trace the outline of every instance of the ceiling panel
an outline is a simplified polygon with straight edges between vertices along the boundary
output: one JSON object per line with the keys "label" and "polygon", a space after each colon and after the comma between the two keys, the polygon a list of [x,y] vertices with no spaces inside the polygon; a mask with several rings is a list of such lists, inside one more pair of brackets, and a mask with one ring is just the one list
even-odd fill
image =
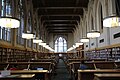
{"label": "ceiling panel", "polygon": [[87,8],[89,0],[32,0],[34,9],[38,9],[38,14],[41,19],[41,21],[45,29],[49,32],[56,33],[57,31],[61,33],[73,32],[77,26],[78,24],[79,21],[80,23],[80,16],[83,16],[84,12],[83,14],[83,8]]}

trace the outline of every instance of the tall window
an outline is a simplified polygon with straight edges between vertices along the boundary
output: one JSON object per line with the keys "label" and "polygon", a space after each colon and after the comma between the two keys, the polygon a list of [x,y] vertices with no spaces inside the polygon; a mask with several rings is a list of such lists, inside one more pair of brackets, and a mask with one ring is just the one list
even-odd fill
{"label": "tall window", "polygon": [[94,25],[93,16],[91,16],[91,30],[95,30]]}
{"label": "tall window", "polygon": [[117,15],[120,15],[120,0],[115,0],[116,11]]}
{"label": "tall window", "polygon": [[101,19],[100,17],[101,21],[101,28],[103,31],[103,15],[102,4],[100,8],[101,16],[100,14]]}
{"label": "tall window", "polygon": [[[0,16],[11,16],[11,0],[2,0],[2,6],[1,4],[2,8],[1,11],[1,15]],[[0,26],[0,39],[2,39],[6,41],[10,41],[11,39],[11,29],[5,28],[3,27],[5,26]]]}
{"label": "tall window", "polygon": [[67,44],[66,40],[62,37],[60,37],[56,39],[55,44],[55,52],[66,52],[67,48]]}
{"label": "tall window", "polygon": [[24,30],[24,15],[23,8],[23,4],[22,0],[19,0],[18,5],[18,11],[19,17],[21,24],[20,22],[20,27],[18,29],[17,40],[17,44],[22,44],[23,46],[24,42],[24,39],[22,38],[22,34]]}
{"label": "tall window", "polygon": [[[29,11],[28,16],[28,23],[27,30],[31,32],[32,32],[32,20],[31,15],[32,17],[31,12],[32,11]],[[31,47],[32,42],[31,38],[30,40],[27,40],[27,43],[28,47]]]}
{"label": "tall window", "polygon": [[[36,15],[34,18],[34,26],[33,31],[35,36],[39,38],[37,34],[38,34],[37,22]],[[34,44],[34,49],[38,48],[37,47],[36,48],[37,44]]]}

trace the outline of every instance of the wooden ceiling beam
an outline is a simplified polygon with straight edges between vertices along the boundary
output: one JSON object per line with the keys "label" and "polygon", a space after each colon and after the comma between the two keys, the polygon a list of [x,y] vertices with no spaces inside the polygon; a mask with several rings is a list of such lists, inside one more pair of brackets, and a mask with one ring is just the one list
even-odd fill
{"label": "wooden ceiling beam", "polygon": [[39,7],[39,9],[82,9],[86,7],[84,7]]}
{"label": "wooden ceiling beam", "polygon": [[44,26],[76,26],[76,24],[47,24]]}
{"label": "wooden ceiling beam", "polygon": [[73,27],[54,27],[50,28],[52,27],[47,27],[47,29],[66,29],[70,30],[68,29],[73,29]]}
{"label": "wooden ceiling beam", "polygon": [[49,31],[49,33],[58,34],[69,33],[73,33],[73,31],[69,31],[61,32],[53,31]]}
{"label": "wooden ceiling beam", "polygon": [[64,16],[62,17],[67,16],[81,16],[81,14],[43,14],[40,16],[44,17],[42,16],[49,16],[47,17],[52,16]]}
{"label": "wooden ceiling beam", "polygon": [[65,33],[72,32],[73,32],[73,30],[47,30],[50,32],[55,32],[59,33],[62,32],[60,33],[67,32]]}
{"label": "wooden ceiling beam", "polygon": [[78,20],[45,20],[42,22],[76,22]]}

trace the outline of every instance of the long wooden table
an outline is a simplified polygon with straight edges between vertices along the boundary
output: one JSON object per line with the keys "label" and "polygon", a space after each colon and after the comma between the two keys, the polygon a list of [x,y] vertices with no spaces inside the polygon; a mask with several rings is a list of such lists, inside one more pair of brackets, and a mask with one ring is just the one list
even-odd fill
{"label": "long wooden table", "polygon": [[99,73],[120,73],[120,69],[98,69],[96,70],[78,70],[78,80],[93,80],[94,78],[94,74]]}
{"label": "long wooden table", "polygon": [[44,78],[45,80],[49,80],[48,75],[49,71],[47,70],[13,70],[12,72],[11,70],[11,75],[22,74],[44,74]]}
{"label": "long wooden table", "polygon": [[13,74],[15,75],[2,76],[0,76],[0,80],[34,80],[34,78],[35,74]]}
{"label": "long wooden table", "polygon": [[105,73],[101,74],[94,74],[95,78],[94,76],[94,80],[120,80],[120,73],[113,73],[115,74],[111,73],[112,74],[108,73],[107,74]]}

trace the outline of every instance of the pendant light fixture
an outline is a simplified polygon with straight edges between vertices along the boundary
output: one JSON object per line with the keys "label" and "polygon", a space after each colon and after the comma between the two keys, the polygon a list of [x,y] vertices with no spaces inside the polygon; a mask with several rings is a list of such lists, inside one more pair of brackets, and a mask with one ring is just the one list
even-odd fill
{"label": "pendant light fixture", "polygon": [[39,43],[39,45],[44,46],[47,44],[45,43]]}
{"label": "pendant light fixture", "polygon": [[101,32],[97,31],[91,30],[93,31],[87,32],[87,37],[90,38],[100,37],[100,33]]}
{"label": "pendant light fixture", "polygon": [[[103,19],[103,26],[106,27],[111,27],[111,28],[120,26],[120,12],[119,5],[118,5],[120,2],[119,0],[115,0],[116,10],[116,14],[111,15],[104,18]],[[117,13],[118,11],[118,15]]]}
{"label": "pendant light fixture", "polygon": [[29,32],[31,31],[27,31],[27,33],[22,33],[22,38],[27,39],[34,39],[35,37],[35,35],[31,33]]}
{"label": "pendant light fixture", "polygon": [[80,41],[84,43],[89,42],[89,38],[82,38]]}
{"label": "pendant light fixture", "polygon": [[33,43],[39,43],[44,42],[42,40],[37,37],[35,38],[37,39],[33,39]]}
{"label": "pendant light fixture", "polygon": [[2,6],[1,11],[0,21],[0,25],[1,27],[10,28],[16,28],[20,27],[20,19],[18,19],[15,15],[14,17],[12,13],[13,9],[12,11],[12,6],[13,4],[11,0],[1,0],[1,8]]}
{"label": "pendant light fixture", "polygon": [[111,27],[116,27],[120,26],[120,17],[118,16],[107,16],[109,17],[105,17],[103,20],[103,26],[106,27],[110,27],[113,28]]}
{"label": "pendant light fixture", "polygon": [[10,17],[1,17],[0,20],[0,25],[1,27],[10,28],[18,28],[20,25],[20,20],[16,18]]}

